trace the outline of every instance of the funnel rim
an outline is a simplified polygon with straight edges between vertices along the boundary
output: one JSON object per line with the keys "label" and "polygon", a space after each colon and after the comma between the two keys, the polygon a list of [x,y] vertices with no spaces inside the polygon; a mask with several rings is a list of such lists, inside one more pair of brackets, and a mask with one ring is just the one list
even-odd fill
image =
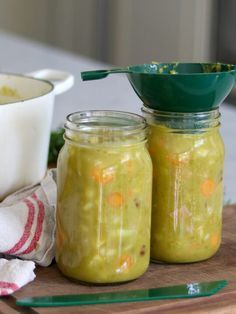
{"label": "funnel rim", "polygon": [[[234,74],[236,73],[236,65],[230,63],[212,62],[157,62],[153,63],[148,63],[132,65],[127,67],[128,70],[127,75],[132,75],[136,74],[140,75],[159,76],[202,76],[211,75],[231,73]],[[155,64],[158,65],[169,65],[176,66],[180,64],[183,65],[203,65],[201,66],[217,65],[225,67],[232,67],[232,69],[230,69],[222,71],[206,72],[202,72],[178,73],[179,72],[173,73],[154,73],[141,71],[134,71],[134,68],[138,67],[142,67],[149,66],[154,66]]]}

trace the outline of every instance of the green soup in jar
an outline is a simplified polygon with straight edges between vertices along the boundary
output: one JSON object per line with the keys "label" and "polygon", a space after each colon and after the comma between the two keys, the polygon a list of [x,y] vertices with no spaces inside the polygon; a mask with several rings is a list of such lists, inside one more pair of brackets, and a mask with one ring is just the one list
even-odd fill
{"label": "green soup in jar", "polygon": [[150,127],[150,132],[148,140],[149,151],[153,162],[153,195],[151,245],[151,260],[173,263],[184,263],[204,260],[214,255],[220,246],[221,239],[222,217],[223,187],[223,176],[224,146],[219,131],[219,114],[218,110],[210,112],[190,114],[178,113],[165,113],[144,109],[143,111]]}
{"label": "green soup in jar", "polygon": [[58,162],[58,192],[57,213],[56,260],[59,268],[66,276],[84,282],[99,284],[114,283],[128,281],[136,278],[143,274],[148,267],[150,254],[150,231],[152,176],[152,163],[145,145],[146,139],[146,123],[142,117],[127,113],[108,111],[92,111],[72,114],[68,118],[66,125],[65,144],[59,155]]}

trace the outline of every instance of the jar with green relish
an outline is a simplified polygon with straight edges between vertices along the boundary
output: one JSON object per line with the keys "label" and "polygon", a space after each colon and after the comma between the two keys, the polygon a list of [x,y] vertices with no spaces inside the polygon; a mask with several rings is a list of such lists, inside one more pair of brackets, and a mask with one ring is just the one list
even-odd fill
{"label": "jar with green relish", "polygon": [[144,273],[149,265],[150,253],[151,205],[152,179],[152,162],[146,147],[146,139],[147,125],[144,118],[135,114],[113,111],[87,111],[72,114],[68,116],[65,126],[65,144],[59,155],[57,169],[58,195],[57,208],[56,259],[59,269],[67,276],[82,282],[98,284],[108,284],[129,281],[135,279]]}
{"label": "jar with green relish", "polygon": [[201,261],[209,258],[215,254],[219,247],[221,242],[223,190],[223,179],[224,145],[219,131],[220,121],[220,115],[218,110],[196,113],[161,112],[146,108],[142,108],[143,113],[146,118],[150,128],[148,140],[148,146],[153,164],[153,188],[151,240],[151,260],[172,263],[183,263]]}

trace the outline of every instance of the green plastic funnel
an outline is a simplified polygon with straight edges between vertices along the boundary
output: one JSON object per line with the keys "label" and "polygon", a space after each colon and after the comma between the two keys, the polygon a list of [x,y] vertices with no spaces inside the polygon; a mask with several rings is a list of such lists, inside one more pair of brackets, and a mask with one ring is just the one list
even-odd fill
{"label": "green plastic funnel", "polygon": [[157,110],[173,112],[196,112],[207,111],[215,109],[219,106],[230,92],[234,85],[236,77],[236,65],[217,63],[153,63],[131,66],[124,68],[107,70],[89,71],[81,73],[82,80],[91,80],[103,78],[110,74],[122,73],[126,73],[128,79],[136,93],[143,102],[145,106]]}

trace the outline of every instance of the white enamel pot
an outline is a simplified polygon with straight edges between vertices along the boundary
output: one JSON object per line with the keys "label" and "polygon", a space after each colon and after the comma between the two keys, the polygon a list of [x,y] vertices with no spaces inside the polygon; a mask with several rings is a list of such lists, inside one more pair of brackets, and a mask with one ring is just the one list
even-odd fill
{"label": "white enamel pot", "polygon": [[45,69],[27,75],[23,75],[0,73],[0,91],[7,87],[17,92],[19,98],[15,99],[10,97],[0,97],[1,102],[0,109],[0,147],[1,151],[0,156],[0,198],[1,200],[11,193],[28,185],[35,184],[43,178],[46,172],[51,126],[55,96],[66,91],[73,86],[73,76],[64,72],[53,70]]}

